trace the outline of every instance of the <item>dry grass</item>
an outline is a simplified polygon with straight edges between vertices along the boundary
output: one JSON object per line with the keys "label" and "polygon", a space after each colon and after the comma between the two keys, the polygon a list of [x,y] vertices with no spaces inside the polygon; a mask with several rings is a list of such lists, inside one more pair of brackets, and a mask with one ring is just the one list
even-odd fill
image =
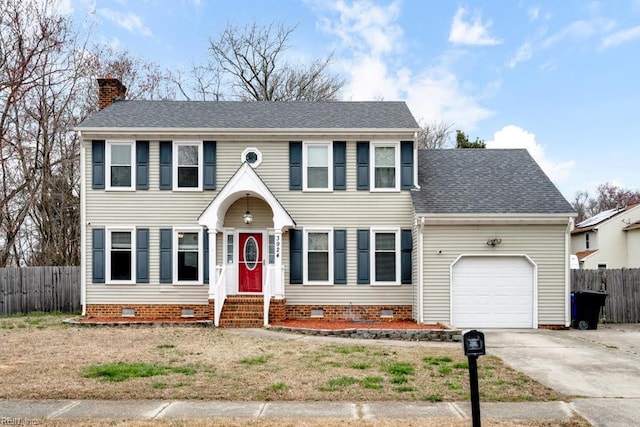
{"label": "dry grass", "polygon": [[[389,346],[376,341],[361,346],[349,343],[309,342],[297,337],[288,340],[254,337],[214,328],[160,327],[75,327],[61,324],[62,316],[0,317],[0,399],[184,399],[258,401],[462,401],[469,399],[467,370],[461,348],[445,348],[426,345],[414,346]],[[480,388],[483,401],[533,401],[562,400],[566,397],[507,367],[497,357],[487,356],[479,359]],[[160,375],[115,382],[85,377],[90,367],[113,362],[128,364],[141,363],[173,368]],[[494,424],[508,426],[521,424]]]}

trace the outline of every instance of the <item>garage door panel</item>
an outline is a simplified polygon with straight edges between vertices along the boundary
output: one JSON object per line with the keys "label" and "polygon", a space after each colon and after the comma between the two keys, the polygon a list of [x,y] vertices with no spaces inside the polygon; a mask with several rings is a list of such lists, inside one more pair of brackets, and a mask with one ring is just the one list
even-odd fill
{"label": "garage door panel", "polygon": [[457,327],[505,327],[520,328],[533,326],[533,266],[523,257],[463,257],[453,267],[452,290],[452,324]]}

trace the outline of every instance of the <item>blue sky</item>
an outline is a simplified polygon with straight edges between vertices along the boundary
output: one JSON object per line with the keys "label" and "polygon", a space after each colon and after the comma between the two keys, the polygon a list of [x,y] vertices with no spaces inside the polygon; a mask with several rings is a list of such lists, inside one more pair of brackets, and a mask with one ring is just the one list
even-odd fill
{"label": "blue sky", "polygon": [[242,27],[255,20],[266,24],[276,22],[300,25],[292,38],[287,60],[302,62],[334,52],[333,70],[348,81],[341,95],[344,100],[405,100],[418,120],[450,122],[473,138],[480,137],[491,147],[526,147],[570,202],[577,190],[593,190],[599,184],[607,182],[640,191],[640,163],[635,150],[640,132],[640,0],[612,0],[604,2],[579,0],[509,1],[340,0],[336,1],[306,0],[61,0],[79,23],[88,17],[96,22],[91,35],[95,41],[115,45],[169,69],[188,68],[192,62],[201,62],[207,54],[208,39],[217,35],[229,23]]}

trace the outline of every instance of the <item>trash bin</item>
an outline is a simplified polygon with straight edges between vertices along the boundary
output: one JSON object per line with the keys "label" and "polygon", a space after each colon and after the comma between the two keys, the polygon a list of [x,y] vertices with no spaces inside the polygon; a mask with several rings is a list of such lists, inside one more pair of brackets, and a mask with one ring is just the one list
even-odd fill
{"label": "trash bin", "polygon": [[572,326],[575,328],[583,330],[590,329],[597,329],[598,322],[599,318],[600,308],[605,305],[605,300],[608,295],[606,292],[598,291],[577,291],[573,293],[572,303],[572,315],[573,313]]}

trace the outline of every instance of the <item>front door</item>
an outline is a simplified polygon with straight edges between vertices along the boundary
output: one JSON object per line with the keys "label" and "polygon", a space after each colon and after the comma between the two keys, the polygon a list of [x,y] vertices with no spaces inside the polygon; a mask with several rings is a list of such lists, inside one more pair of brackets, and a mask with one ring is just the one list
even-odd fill
{"label": "front door", "polygon": [[258,293],[262,292],[262,245],[262,233],[239,233],[239,243],[238,247],[239,253],[238,259],[239,263],[238,269],[239,273],[239,292],[245,292]]}

